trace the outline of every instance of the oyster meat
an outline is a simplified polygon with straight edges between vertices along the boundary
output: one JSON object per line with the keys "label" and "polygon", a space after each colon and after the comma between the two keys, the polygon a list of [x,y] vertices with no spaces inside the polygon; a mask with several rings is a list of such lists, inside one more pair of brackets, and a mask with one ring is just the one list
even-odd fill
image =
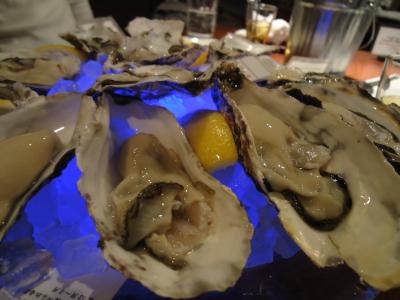
{"label": "oyster meat", "polygon": [[0,115],[7,113],[14,110],[18,107],[21,107],[33,101],[37,100],[41,98],[37,93],[29,88],[18,82],[9,82],[0,82]]}
{"label": "oyster meat", "polygon": [[344,122],[357,129],[361,132],[380,149],[394,167],[398,169],[400,165],[400,126],[398,116],[394,106],[387,106],[371,96],[360,88],[357,83],[347,80],[339,78],[333,78],[313,75],[307,75],[303,81],[293,82],[285,82],[281,88],[287,93],[300,101],[319,106],[341,118]]}
{"label": "oyster meat", "polygon": [[343,261],[355,271],[368,283],[377,289],[384,290],[400,286],[400,261],[398,253],[400,242],[399,224],[400,216],[400,177],[376,145],[368,138],[366,133],[346,122],[337,114],[312,102],[303,102],[286,94],[282,91],[262,88],[246,80],[235,66],[226,64],[222,66],[217,75],[222,95],[215,91],[216,101],[231,125],[243,165],[262,191],[264,191],[279,210],[279,217],[284,227],[308,256],[319,266],[335,265]]}
{"label": "oyster meat", "polygon": [[252,234],[252,228],[243,209],[233,193],[205,172],[190,147],[181,128],[171,113],[160,107],[147,105],[137,101],[120,107],[110,102],[110,113],[106,97],[97,106],[93,103],[92,121],[82,134],[77,152],[78,164],[84,174],[77,185],[87,201],[89,211],[93,218],[101,238],[101,245],[104,256],[111,266],[119,270],[127,277],[137,280],[157,294],[168,297],[177,298],[193,297],[208,291],[222,291],[233,285],[240,275],[250,251],[250,241]]}
{"label": "oyster meat", "polygon": [[15,221],[26,202],[48,179],[64,167],[66,162],[72,157],[76,139],[76,131],[79,126],[84,126],[85,106],[83,101],[81,118],[79,115],[81,104],[80,96],[76,94],[60,94],[55,96],[41,97],[36,101],[0,117],[0,167],[2,171],[0,178],[0,241]]}

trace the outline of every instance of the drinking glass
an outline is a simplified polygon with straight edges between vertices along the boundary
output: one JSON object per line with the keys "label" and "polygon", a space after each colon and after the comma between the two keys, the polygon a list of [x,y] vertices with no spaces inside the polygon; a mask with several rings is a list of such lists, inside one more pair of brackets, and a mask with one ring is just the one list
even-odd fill
{"label": "drinking glass", "polygon": [[246,34],[248,39],[255,42],[267,43],[268,39],[268,35],[272,22],[276,18],[277,12],[277,7],[269,4],[261,3],[256,0],[248,0],[247,4],[246,13]]}
{"label": "drinking glass", "polygon": [[347,67],[354,53],[360,46],[374,16],[374,2],[368,2],[365,0],[360,0],[356,1],[352,0],[296,0],[293,9],[290,23],[291,25],[288,43],[285,53],[287,61],[296,60],[301,60],[320,63],[322,73],[323,72],[343,73]]}
{"label": "drinking glass", "polygon": [[218,4],[218,0],[187,0],[187,29],[187,33],[189,36],[193,36],[201,38],[212,38],[215,30],[216,24],[217,12]]}

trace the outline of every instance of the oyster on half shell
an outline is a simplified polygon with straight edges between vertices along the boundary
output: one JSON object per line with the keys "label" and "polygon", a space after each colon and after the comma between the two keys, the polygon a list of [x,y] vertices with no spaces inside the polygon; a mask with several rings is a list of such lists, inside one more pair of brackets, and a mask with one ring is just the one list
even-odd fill
{"label": "oyster on half shell", "polygon": [[[183,68],[165,65],[153,65],[141,66],[129,71],[117,74],[106,74],[99,77],[88,93],[93,93],[105,91],[123,95],[136,96],[143,90],[147,93],[151,92],[151,97],[163,96],[177,90],[188,92],[192,94],[199,94],[212,84],[212,75],[219,64],[215,64],[205,72],[195,72],[187,70]],[[123,94],[116,92],[116,90],[123,91]],[[140,98],[146,97],[143,94]]]}
{"label": "oyster on half shell", "polygon": [[29,88],[18,82],[6,81],[0,83],[0,115],[7,113],[16,109],[16,108],[24,106],[31,102],[35,101],[42,98],[42,96],[40,96],[34,91]]}
{"label": "oyster on half shell", "polygon": [[356,128],[365,134],[383,153],[393,165],[396,169],[400,167],[400,126],[399,119],[394,106],[387,106],[364,91],[355,83],[347,80],[337,78],[321,77],[315,78],[315,76],[307,75],[304,80],[296,82],[286,82],[281,88],[287,93],[300,101],[319,106],[332,113],[337,115],[352,127]]}
{"label": "oyster on half shell", "polygon": [[81,110],[81,97],[77,94],[59,94],[53,96],[41,97],[25,106],[0,117],[0,167],[1,171],[0,180],[0,241],[15,221],[27,201],[41,186],[64,167],[66,162],[72,157],[79,125],[84,127],[85,106],[83,101]]}
{"label": "oyster on half shell", "polygon": [[77,152],[78,164],[84,174],[77,185],[87,201],[89,211],[94,220],[101,237],[101,245],[104,256],[111,266],[119,270],[127,277],[138,281],[159,295],[174,298],[184,298],[193,297],[208,291],[222,291],[233,285],[240,275],[249,254],[252,229],[245,212],[232,192],[209,175],[201,166],[186,139],[183,131],[171,113],[161,107],[151,106],[135,101],[128,105],[118,106],[103,98],[96,107],[93,102],[91,117],[92,121],[80,136],[80,142]]}
{"label": "oyster on half shell", "polygon": [[73,55],[56,51],[51,53],[37,53],[34,51],[31,52],[17,53],[11,53],[0,61],[0,80],[9,80],[23,83],[32,86],[36,86],[44,88],[48,88],[55,84],[58,79],[71,77],[79,72],[80,64],[81,63],[80,59]]}
{"label": "oyster on half shell", "polygon": [[377,289],[384,290],[400,286],[400,260],[398,251],[400,244],[399,222],[400,218],[400,176],[375,144],[360,128],[350,124],[338,114],[322,106],[316,106],[314,102],[303,102],[286,94],[282,91],[259,87],[245,79],[235,66],[226,64],[216,73],[222,95],[217,90],[215,94],[218,104],[231,125],[243,165],[259,187],[277,207],[282,224],[302,250],[319,266],[331,266],[343,261],[355,271],[368,283]]}

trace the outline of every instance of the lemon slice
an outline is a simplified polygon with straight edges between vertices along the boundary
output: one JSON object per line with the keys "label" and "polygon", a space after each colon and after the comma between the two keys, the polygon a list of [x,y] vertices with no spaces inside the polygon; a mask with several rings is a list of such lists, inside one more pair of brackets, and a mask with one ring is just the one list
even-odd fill
{"label": "lemon slice", "polygon": [[80,59],[82,62],[87,60],[87,55],[81,51],[71,46],[59,44],[45,44],[35,48],[35,51],[39,53],[58,52],[60,52],[72,55]]}
{"label": "lemon slice", "polygon": [[15,109],[16,107],[10,100],[4,99],[0,99],[0,115],[7,113]]}
{"label": "lemon slice", "polygon": [[207,61],[208,55],[208,50],[206,50],[202,52],[196,59],[192,64],[192,65],[190,66],[195,67],[199,66],[203,64]]}
{"label": "lemon slice", "polygon": [[233,136],[228,124],[222,115],[219,112],[203,110],[195,114],[188,122],[185,127],[186,135],[194,151],[205,169],[210,172],[226,167],[233,164],[237,161],[238,156]]}

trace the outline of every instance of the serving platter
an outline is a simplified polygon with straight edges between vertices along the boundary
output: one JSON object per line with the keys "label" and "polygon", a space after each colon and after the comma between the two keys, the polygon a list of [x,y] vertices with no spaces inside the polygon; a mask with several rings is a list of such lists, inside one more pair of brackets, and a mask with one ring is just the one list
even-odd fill
{"label": "serving platter", "polygon": [[[107,275],[117,280],[110,280],[110,290],[116,291],[115,299],[156,299],[160,297],[136,282],[124,279],[119,272],[111,269],[102,257],[97,242],[100,238],[85,205],[85,201],[75,185],[82,175],[74,158],[62,173],[38,192],[28,203],[20,218],[5,237],[0,248],[2,261],[5,268],[0,277],[0,282],[6,290],[23,299],[42,293],[41,286],[57,275],[60,285],[67,290],[71,287],[71,282],[83,282],[92,290],[91,297],[95,299],[106,299],[111,295],[101,294],[102,284],[107,281]],[[289,237],[278,220],[278,213],[257,188],[239,163],[225,169],[214,172],[213,176],[232,190],[246,210],[250,221],[254,228],[254,234],[251,244],[252,250],[242,275],[235,285],[224,292],[213,292],[200,296],[199,299],[245,299],[249,298],[294,299],[369,299],[390,297],[399,292],[395,290],[380,294],[361,280],[349,267],[342,265],[322,269],[315,266]],[[193,91],[179,85],[183,83],[176,82],[161,93],[157,93],[157,84],[149,89],[139,81],[127,83],[132,87],[124,92],[125,87],[114,88],[113,92],[119,100],[119,105],[140,98],[147,104],[164,107],[172,113],[180,124],[184,125],[191,114],[202,109],[217,110],[214,100],[212,88],[206,88],[206,83],[194,96]],[[105,62],[104,58],[99,57],[98,61],[90,61],[82,65],[79,77],[58,81],[52,89],[50,93],[77,91],[82,92],[91,87],[99,75],[98,68]],[[123,137],[127,128],[120,118],[111,119],[111,127]],[[36,259],[32,261],[21,261],[11,254],[19,252],[21,247],[31,249],[26,254]],[[96,99],[99,89],[90,89],[90,96]],[[282,71],[279,67],[268,71],[273,76]],[[53,270],[49,279],[42,276],[49,269]],[[208,76],[198,77],[198,82],[210,80]],[[29,247],[25,243],[20,244],[24,238],[32,241]],[[42,270],[36,265],[38,261],[48,269]],[[61,291],[46,291],[53,296]],[[140,87],[140,93],[132,85]],[[26,281],[20,286],[21,279]]]}

